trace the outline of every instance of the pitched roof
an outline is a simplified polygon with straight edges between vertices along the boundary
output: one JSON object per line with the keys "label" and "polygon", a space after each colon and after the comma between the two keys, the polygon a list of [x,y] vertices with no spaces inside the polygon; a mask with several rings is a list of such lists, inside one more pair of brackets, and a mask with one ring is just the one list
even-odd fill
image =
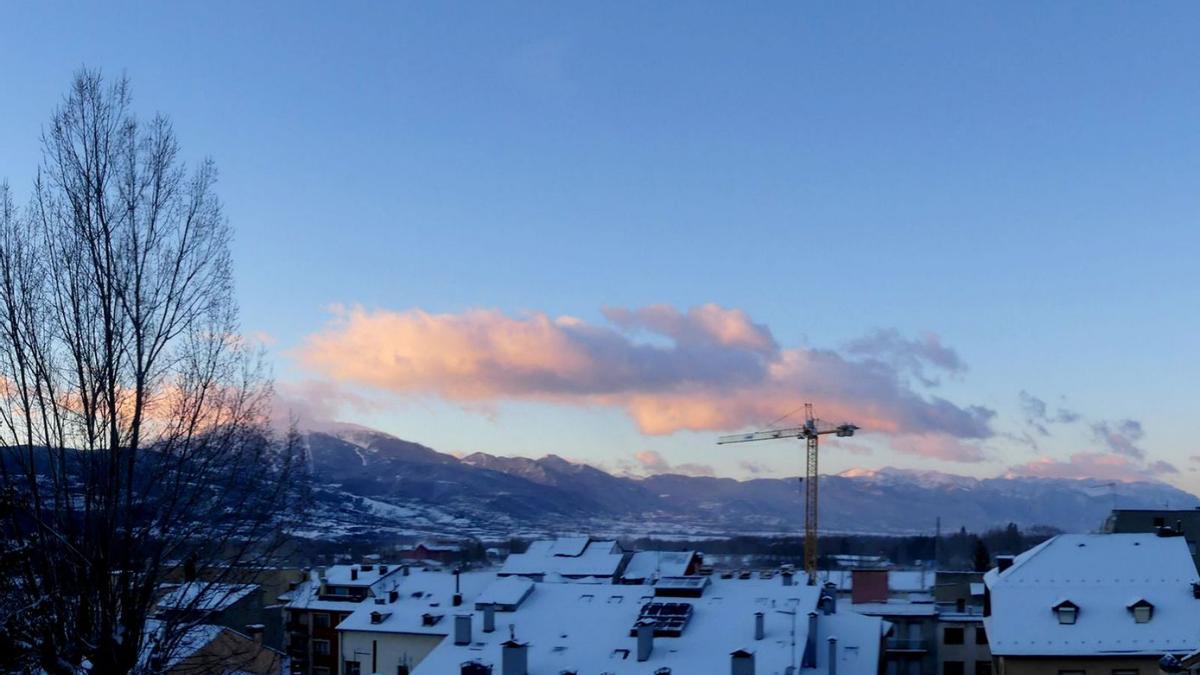
{"label": "pitched roof", "polygon": [[657,577],[678,576],[686,575],[688,566],[696,553],[692,551],[640,551],[633,554],[621,576],[627,581],[646,581]]}
{"label": "pitched roof", "polygon": [[[984,576],[991,596],[991,615],[984,619],[993,655],[1033,655],[1046,656],[1186,653],[1200,648],[1200,600],[1193,597],[1191,584],[1200,580],[1186,543],[1182,537],[1161,537],[1151,534],[1100,534],[1092,535],[1060,535],[1016,557],[1011,567],[1002,572],[993,569]],[[1131,596],[1154,603],[1154,616],[1148,623],[1136,623],[1128,606]],[[1079,607],[1075,624],[1060,624],[1052,609],[1065,600]]]}
{"label": "pitched roof", "polygon": [[617,573],[624,559],[624,554],[615,541],[595,541],[585,538],[569,538],[565,539],[534,541],[524,553],[509,555],[499,573],[505,575],[539,576],[548,575],[560,575],[564,577],[590,577],[611,578]]}
{"label": "pitched roof", "polygon": [[157,605],[160,610],[184,610],[217,611],[224,610],[259,588],[256,584],[229,584],[194,581],[182,583],[170,590],[158,601]]}
{"label": "pitched roof", "polygon": [[[356,631],[435,635],[449,635],[453,630],[453,615],[471,611],[478,596],[497,578],[492,572],[465,572],[460,575],[459,582],[464,604],[456,608],[452,603],[455,586],[454,575],[447,572],[419,570],[413,570],[410,575],[398,577],[394,590],[398,591],[398,601],[378,604],[370,599],[358,604],[351,615],[338,624],[338,631]],[[427,614],[441,618],[433,625],[426,625],[422,617]],[[372,611],[387,615],[379,623],[371,623]]]}

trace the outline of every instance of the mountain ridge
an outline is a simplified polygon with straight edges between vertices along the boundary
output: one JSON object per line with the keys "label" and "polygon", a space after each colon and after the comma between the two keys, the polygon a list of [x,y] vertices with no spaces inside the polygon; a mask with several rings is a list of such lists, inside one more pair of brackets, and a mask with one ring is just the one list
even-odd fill
{"label": "mountain ridge", "polygon": [[[343,493],[349,501],[367,498],[375,517],[382,503],[420,512],[436,511],[442,520],[468,529],[477,522],[510,532],[528,529],[547,531],[663,531],[713,535],[758,532],[794,533],[803,523],[803,506],[797,477],[759,477],[744,479],[665,473],[639,477],[612,474],[593,466],[550,455],[535,459],[476,452],[460,458],[383,432],[356,426],[305,433],[315,475],[333,495]],[[945,530],[965,529],[980,531],[1014,522],[1023,527],[1045,525],[1068,531],[1095,531],[1114,504],[1124,508],[1150,508],[1169,503],[1179,508],[1200,508],[1199,498],[1165,483],[1132,482],[1113,485],[1086,480],[1008,476],[977,478],[939,472],[886,467],[874,470],[855,470],[821,476],[822,530],[890,534],[931,532],[939,518]]]}

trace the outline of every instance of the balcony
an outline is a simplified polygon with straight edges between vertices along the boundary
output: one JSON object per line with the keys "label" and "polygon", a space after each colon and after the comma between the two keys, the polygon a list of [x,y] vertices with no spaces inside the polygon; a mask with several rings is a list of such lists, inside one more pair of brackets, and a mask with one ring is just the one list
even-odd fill
{"label": "balcony", "polygon": [[928,641],[923,639],[910,639],[888,638],[885,644],[886,651],[894,653],[922,654],[928,651]]}

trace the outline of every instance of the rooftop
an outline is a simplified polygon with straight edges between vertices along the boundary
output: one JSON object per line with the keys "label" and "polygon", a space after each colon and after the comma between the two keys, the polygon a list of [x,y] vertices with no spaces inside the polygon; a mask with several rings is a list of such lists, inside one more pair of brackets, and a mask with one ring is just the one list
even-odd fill
{"label": "rooftop", "polygon": [[[701,598],[655,598],[651,589],[636,585],[592,585],[537,583],[518,611],[496,615],[496,631],[484,634],[482,612],[448,612],[472,616],[472,639],[468,645],[455,645],[453,640],[443,640],[415,670],[413,675],[434,675],[455,672],[464,661],[477,660],[500,667],[502,644],[512,638],[529,645],[529,675],[557,675],[564,670],[649,675],[666,666],[676,673],[714,672],[714,664],[721,664],[720,672],[727,671],[731,652],[742,648],[755,653],[758,672],[780,673],[793,662],[792,631],[795,625],[796,663],[800,661],[808,631],[808,612],[815,610],[820,589],[804,585],[784,586],[779,579],[713,580]],[[803,673],[827,672],[828,636],[837,635],[839,642],[839,673],[876,672],[883,621],[845,611],[818,617],[817,641],[818,669],[803,669]],[[630,632],[641,615],[668,613],[670,625],[657,633],[649,660],[637,662],[637,640]],[[764,613],[765,639],[754,640],[755,612]],[[659,604],[652,612],[643,608]]]}
{"label": "rooftop", "polygon": [[160,610],[180,610],[221,611],[231,606],[260,587],[256,584],[230,584],[195,581],[181,584],[167,591],[159,601],[157,605]]}
{"label": "rooftop", "polygon": [[[407,576],[397,577],[395,585],[388,588],[398,592],[398,601],[379,604],[371,600],[356,604],[352,614],[336,626],[340,630],[436,635],[447,635],[452,632],[454,615],[471,611],[481,593],[496,580],[496,574],[489,572],[466,572],[461,574],[459,580],[463,601],[461,606],[455,607],[452,602],[455,588],[455,576],[447,572],[416,569]],[[379,621],[373,621],[372,613],[379,613]],[[426,620],[425,616],[436,617],[435,621]],[[380,598],[387,600],[386,594]]]}
{"label": "rooftop", "polygon": [[505,575],[537,576],[556,575],[571,578],[594,577],[604,579],[612,578],[619,570],[625,556],[615,541],[597,541],[586,538],[562,538],[554,540],[543,540],[532,542],[525,553],[508,555],[499,573]]}
{"label": "rooftop", "polygon": [[[993,569],[984,577],[991,594],[991,615],[984,619],[992,651],[995,655],[1062,655],[1186,653],[1200,648],[1200,600],[1193,597],[1192,584],[1200,580],[1186,543],[1182,537],[1161,537],[1151,534],[1094,534],[1090,535],[1060,535],[1016,557],[1011,566],[1003,572]],[[1145,599],[1153,605],[1153,614],[1148,622],[1136,623],[1129,606],[1133,599]],[[1073,623],[1062,623],[1052,608],[1065,602],[1079,607]]]}

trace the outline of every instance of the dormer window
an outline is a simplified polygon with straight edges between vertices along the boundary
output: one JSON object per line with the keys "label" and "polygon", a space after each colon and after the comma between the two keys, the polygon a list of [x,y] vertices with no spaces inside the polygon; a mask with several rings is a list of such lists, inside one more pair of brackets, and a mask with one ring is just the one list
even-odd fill
{"label": "dormer window", "polygon": [[1069,625],[1075,624],[1078,617],[1079,609],[1077,605],[1068,600],[1063,600],[1055,604],[1052,608],[1056,615],[1060,624]]}
{"label": "dormer window", "polygon": [[1154,606],[1148,601],[1143,598],[1138,598],[1127,606],[1134,618],[1135,622],[1140,623],[1148,623],[1152,618]]}

